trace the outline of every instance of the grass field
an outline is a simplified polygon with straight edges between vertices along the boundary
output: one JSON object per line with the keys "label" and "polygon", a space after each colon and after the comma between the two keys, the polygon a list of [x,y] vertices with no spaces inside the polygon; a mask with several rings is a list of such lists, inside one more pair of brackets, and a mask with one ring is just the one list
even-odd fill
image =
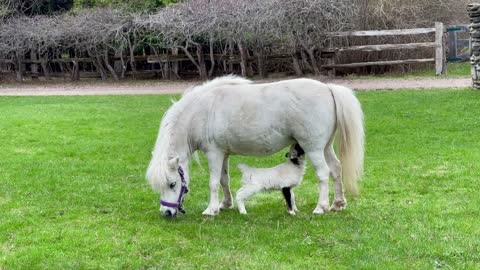
{"label": "grass field", "polygon": [[[242,216],[235,210],[225,211],[215,218],[204,217],[200,214],[207,207],[208,191],[206,164],[202,159],[202,166],[192,165],[192,184],[185,202],[187,214],[176,219],[165,219],[158,215],[158,197],[144,181],[144,174],[156,136],[161,116],[170,104],[170,96],[25,97],[0,97],[0,269],[128,269],[151,268],[178,269],[480,269],[480,263],[480,140],[480,91],[460,90],[373,92],[358,93],[366,115],[367,145],[364,179],[361,183],[362,195],[357,198],[348,197],[349,204],[344,212],[315,216],[311,214],[317,202],[317,185],[310,167],[301,186],[296,189],[297,204],[301,212],[296,216],[288,216],[280,193],[266,193],[247,201],[248,216]],[[232,186],[235,191],[239,186],[239,174],[235,167],[239,161],[258,166],[272,166],[284,161],[282,152],[272,157],[262,158],[233,157],[231,161]]]}
{"label": "grass field", "polygon": [[417,78],[439,77],[442,78],[452,78],[471,77],[471,64],[468,62],[455,62],[447,64],[447,75],[435,76],[435,68],[433,67],[422,69],[418,69],[402,73],[396,73],[394,72],[382,74],[368,75],[355,75],[347,76],[348,78],[356,80],[384,79],[394,79]]}

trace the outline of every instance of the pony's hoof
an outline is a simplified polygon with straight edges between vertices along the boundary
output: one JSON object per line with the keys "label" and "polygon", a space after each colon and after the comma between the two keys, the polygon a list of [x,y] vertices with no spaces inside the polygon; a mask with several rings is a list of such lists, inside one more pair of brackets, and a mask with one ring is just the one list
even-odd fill
{"label": "pony's hoof", "polygon": [[208,208],[201,214],[208,216],[213,216],[218,215],[219,211],[219,209],[214,209]]}
{"label": "pony's hoof", "polygon": [[342,200],[340,201],[334,201],[334,202],[330,208],[331,211],[341,211],[345,209],[346,205],[346,200]]}
{"label": "pony's hoof", "polygon": [[240,211],[239,210],[240,214],[245,215],[247,215],[247,212],[245,211]]}
{"label": "pony's hoof", "polygon": [[293,210],[291,210],[287,212],[291,215],[296,215],[296,212]]}
{"label": "pony's hoof", "polygon": [[329,210],[329,206],[327,201],[326,203],[321,203],[318,205],[317,206],[313,212],[313,214],[323,214]]}
{"label": "pony's hoof", "polygon": [[326,206],[324,205],[317,206],[313,212],[313,214],[323,214],[328,211],[329,207],[328,208],[328,203]]}

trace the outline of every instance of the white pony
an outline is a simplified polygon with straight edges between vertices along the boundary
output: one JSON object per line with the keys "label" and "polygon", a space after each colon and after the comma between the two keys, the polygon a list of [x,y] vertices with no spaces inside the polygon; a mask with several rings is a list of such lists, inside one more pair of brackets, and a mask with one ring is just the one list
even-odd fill
{"label": "white pony", "polygon": [[288,161],[271,168],[258,168],[250,167],[244,164],[240,164],[236,167],[242,172],[242,186],[237,192],[236,198],[239,211],[242,214],[247,214],[244,203],[245,200],[250,197],[263,190],[281,190],[285,199],[288,213],[294,216],[298,210],[296,206],[293,188],[300,184],[304,175],[306,167],[305,154],[302,148],[297,144],[291,146],[290,150],[286,155]]}
{"label": "white pony", "polygon": [[[344,184],[347,192],[354,194],[358,193],[357,182],[363,172],[364,142],[363,113],[360,104],[350,89],[338,85],[326,84],[310,79],[296,79],[264,84],[254,84],[248,80],[233,76],[226,76],[205,83],[186,92],[181,99],[169,108],[161,122],[158,136],[146,175],[149,182],[156,191],[160,192],[161,200],[160,211],[162,215],[175,216],[182,208],[183,197],[190,180],[188,168],[193,153],[198,150],[204,152],[209,163],[210,181],[210,201],[203,215],[217,215],[220,209],[233,208],[232,198],[229,182],[229,155],[235,154],[249,156],[266,156],[277,152],[289,145],[297,143],[303,148],[315,171],[320,190],[318,204],[312,213],[321,214],[329,210],[342,210],[346,205],[343,189]],[[333,144],[336,130],[339,136],[341,164],[335,155]],[[334,202],[329,208],[329,174],[334,180]],[[219,188],[221,184],[223,191],[223,202],[219,203]]]}

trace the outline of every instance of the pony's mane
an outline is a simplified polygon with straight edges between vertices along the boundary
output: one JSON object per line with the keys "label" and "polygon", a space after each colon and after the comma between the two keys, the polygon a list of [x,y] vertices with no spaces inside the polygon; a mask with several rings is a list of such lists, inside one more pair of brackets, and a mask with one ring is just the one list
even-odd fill
{"label": "pony's mane", "polygon": [[[167,110],[162,119],[161,122],[158,135],[152,155],[151,161],[147,170],[146,177],[154,190],[159,191],[161,186],[166,180],[165,173],[168,168],[168,160],[175,157],[169,156],[174,136],[172,136],[173,128],[181,115],[187,109],[189,104],[196,101],[202,94],[208,90],[222,86],[248,84],[252,83],[251,81],[234,75],[228,75],[206,82],[202,85],[187,89],[182,96],[180,100],[173,102],[173,105]],[[188,149],[190,155],[194,149]]]}
{"label": "pony's mane", "polygon": [[[168,160],[175,157],[170,154],[170,152],[174,137],[173,134],[173,129],[180,116],[191,102],[197,98],[197,95],[192,94],[186,95],[184,94],[180,100],[176,101],[172,100],[173,104],[165,113],[161,121],[157,139],[152,154],[152,158],[146,173],[146,177],[152,187],[155,191],[159,191],[162,184],[166,182],[166,175],[165,173],[168,168]],[[189,154],[193,151],[188,148]]]}

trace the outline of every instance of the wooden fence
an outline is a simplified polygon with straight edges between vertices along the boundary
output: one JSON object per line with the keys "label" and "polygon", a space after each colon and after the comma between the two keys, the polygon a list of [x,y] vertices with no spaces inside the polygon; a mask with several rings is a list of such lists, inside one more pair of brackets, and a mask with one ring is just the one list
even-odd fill
{"label": "wooden fence", "polygon": [[[371,66],[381,66],[423,63],[435,63],[435,73],[438,75],[446,73],[446,65],[447,59],[446,52],[448,47],[449,62],[465,58],[465,49],[460,53],[458,47],[465,47],[465,41],[458,38],[457,32],[463,31],[466,26],[454,26],[446,27],[441,23],[436,22],[434,27],[428,28],[360,31],[332,33],[334,37],[340,38],[345,37],[401,37],[423,35],[427,38],[430,34],[432,41],[424,42],[397,44],[377,44],[320,49],[311,54],[318,58],[318,68],[324,70],[330,75],[335,75],[335,68],[351,68]],[[92,57],[72,58],[63,54],[53,59],[40,59],[32,56],[20,59],[16,62],[9,59],[0,59],[0,73],[17,73],[17,80],[22,81],[23,74],[36,78],[40,76],[49,77],[60,77],[73,79],[97,77],[106,78],[108,72],[121,74],[120,78],[125,78],[125,75],[137,78],[144,76],[168,79],[176,79],[181,78],[179,74],[187,76],[196,75],[195,68],[191,68],[191,63],[196,61],[190,56],[176,52],[175,54],[137,55],[118,57],[111,55],[104,59],[100,59]],[[435,52],[433,58],[401,59],[391,59],[368,62],[336,63],[336,57],[345,52],[376,52],[398,50],[414,50],[427,48]],[[211,68],[210,76],[217,76],[222,74],[237,73],[241,64],[241,58],[238,52],[234,53],[200,52],[201,58],[204,64]],[[300,61],[308,63],[304,53],[298,52],[294,55],[290,54],[270,54],[261,59],[263,63],[286,63],[295,66]],[[249,77],[254,74],[252,67],[256,66],[260,75],[260,58],[248,53],[245,59]],[[127,62],[134,63],[137,69],[127,69]],[[107,63],[108,71],[104,66],[103,62]],[[297,75],[303,74],[303,69]],[[233,65],[237,66],[233,69]]]}
{"label": "wooden fence", "polygon": [[[324,65],[323,68],[334,70],[336,68],[349,68],[370,66],[389,65],[424,63],[435,63],[435,69],[436,75],[445,74],[446,72],[446,29],[443,23],[436,22],[434,28],[399,29],[393,30],[383,30],[361,31],[347,32],[333,33],[333,36],[340,37],[375,37],[398,36],[404,36],[432,34],[435,33],[435,37],[434,41],[428,42],[401,44],[388,44],[368,45],[333,48],[329,49],[332,53],[327,65]],[[339,64],[335,63],[335,55],[342,52],[353,51],[364,51],[369,52],[373,51],[402,50],[410,50],[418,49],[422,48],[431,48],[435,50],[435,58],[403,59],[383,61],[348,63],[343,63]],[[335,73],[331,71],[330,74]]]}

